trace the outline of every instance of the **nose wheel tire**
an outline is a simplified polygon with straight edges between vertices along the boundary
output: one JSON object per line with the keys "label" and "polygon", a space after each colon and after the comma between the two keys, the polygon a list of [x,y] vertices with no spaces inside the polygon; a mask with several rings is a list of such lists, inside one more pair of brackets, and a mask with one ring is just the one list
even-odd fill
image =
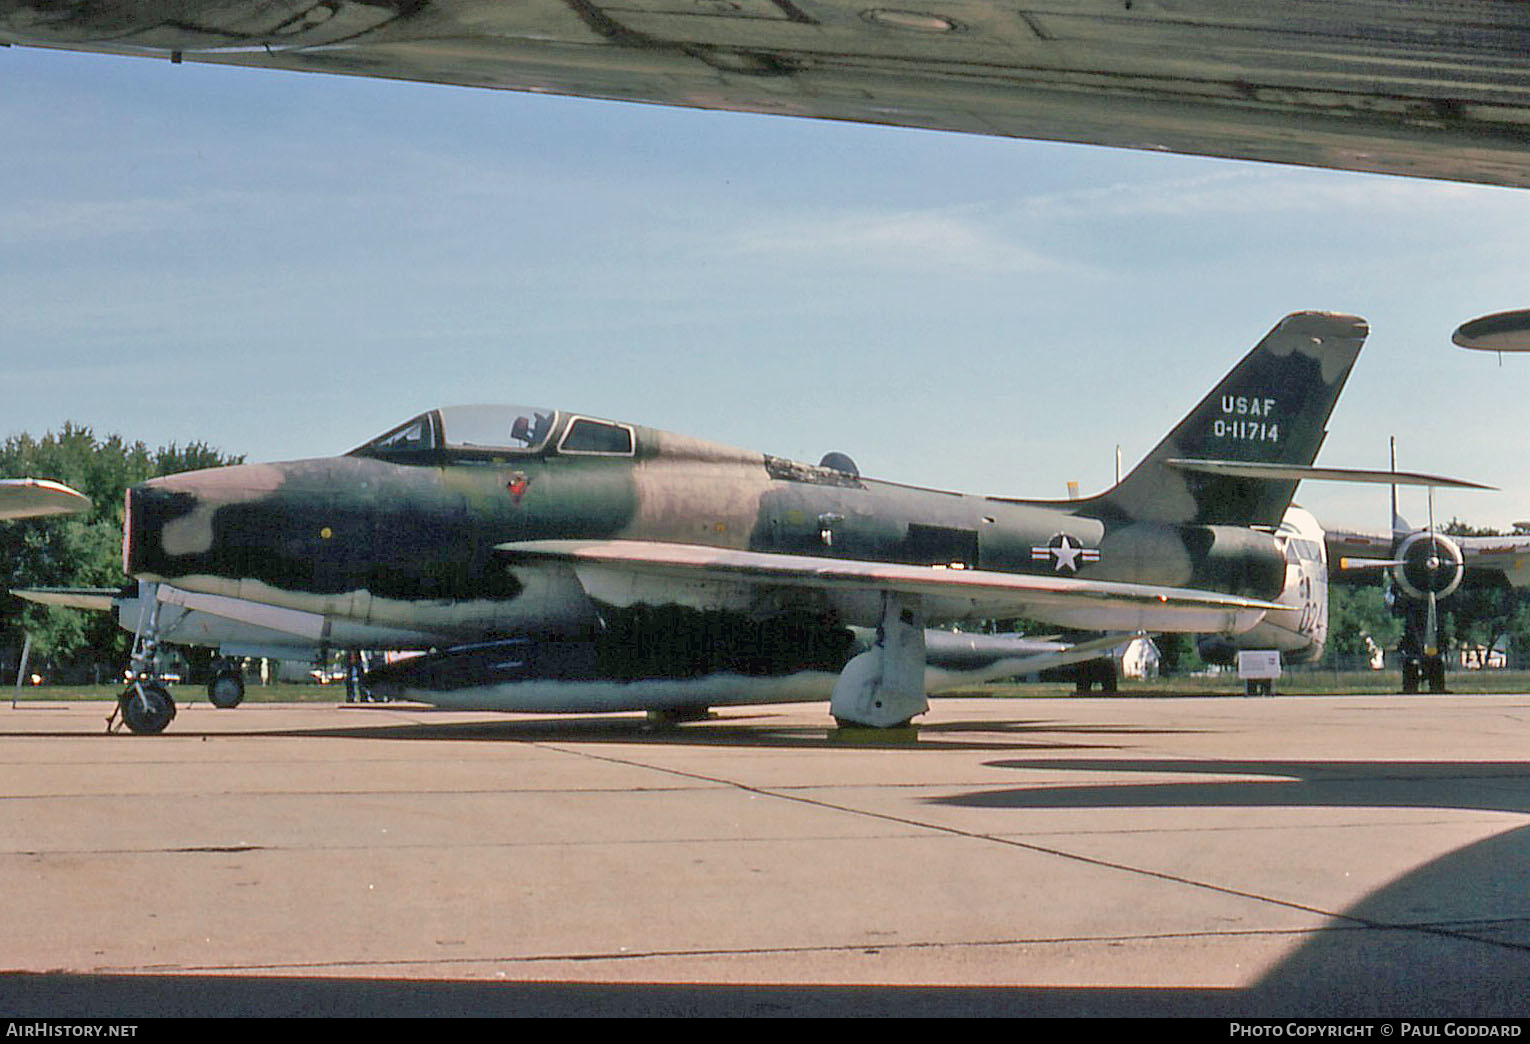
{"label": "nose wheel tire", "polygon": [[175,707],[168,693],[160,684],[153,682],[131,685],[119,699],[119,709],[124,723],[134,734],[156,734],[163,731],[176,714]]}

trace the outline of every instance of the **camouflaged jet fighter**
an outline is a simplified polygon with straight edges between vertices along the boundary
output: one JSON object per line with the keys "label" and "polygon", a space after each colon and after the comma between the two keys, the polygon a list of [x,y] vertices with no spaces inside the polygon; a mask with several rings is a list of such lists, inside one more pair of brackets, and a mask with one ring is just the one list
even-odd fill
{"label": "camouflaged jet fighter", "polygon": [[[1286,552],[1274,533],[1324,437],[1324,428],[1368,330],[1353,316],[1308,312],[1284,318],[1126,479],[1102,494],[1073,501],[1036,501],[955,493],[868,479],[841,453],[813,465],[578,413],[512,406],[464,406],[429,410],[338,458],[235,466],[154,479],[128,491],[124,546],[126,570],[138,580],[193,594],[202,608],[237,616],[239,604],[261,606],[264,621],[340,646],[422,650],[426,654],[370,673],[371,688],[448,707],[552,712],[648,709],[681,714],[716,705],[828,698],[836,720],[872,726],[898,725],[927,710],[926,687],[943,679],[929,666],[929,625],[1020,616],[1094,632],[1246,632],[1274,612],[1288,580]],[[175,708],[148,670],[159,637],[155,596],[135,647],[134,680],[120,700],[124,719],[134,731],[161,731]]]}

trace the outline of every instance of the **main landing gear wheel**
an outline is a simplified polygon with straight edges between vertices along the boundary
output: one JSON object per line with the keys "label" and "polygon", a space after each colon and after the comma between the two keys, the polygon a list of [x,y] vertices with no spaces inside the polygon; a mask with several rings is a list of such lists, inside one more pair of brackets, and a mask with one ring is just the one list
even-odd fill
{"label": "main landing gear wheel", "polygon": [[1101,693],[1116,693],[1118,688],[1115,661],[1110,658],[1100,658],[1077,664],[1075,668],[1075,693],[1082,694],[1091,692],[1095,684],[1099,684]]}
{"label": "main landing gear wheel", "polygon": [[163,731],[176,714],[175,706],[166,689],[158,683],[150,681],[131,685],[119,699],[119,709],[124,723],[134,734],[157,734]]}
{"label": "main landing gear wheel", "polygon": [[1422,681],[1426,682],[1430,693],[1438,694],[1446,692],[1444,662],[1442,655],[1425,656],[1422,666]]}
{"label": "main landing gear wheel", "polygon": [[245,695],[245,684],[242,676],[238,671],[231,668],[222,668],[215,673],[207,685],[207,693],[209,701],[213,706],[222,709],[229,709],[239,706]]}
{"label": "main landing gear wheel", "polygon": [[1444,658],[1438,655],[1430,656],[1405,656],[1402,667],[1403,694],[1416,694],[1426,688],[1428,692],[1438,694],[1446,692]]}

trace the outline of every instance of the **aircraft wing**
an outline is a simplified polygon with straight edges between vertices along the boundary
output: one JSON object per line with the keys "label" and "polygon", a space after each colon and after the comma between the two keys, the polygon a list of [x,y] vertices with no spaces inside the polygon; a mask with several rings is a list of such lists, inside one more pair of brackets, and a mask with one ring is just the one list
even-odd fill
{"label": "aircraft wing", "polygon": [[[322,645],[327,634],[323,618],[314,614],[265,606],[238,599],[190,593],[162,584],[156,592],[162,604],[160,640],[174,644],[215,648],[227,655],[265,656],[278,659],[311,657]],[[137,589],[125,588],[36,588],[12,590],[13,595],[40,604],[80,610],[114,612],[120,626],[132,634],[140,622],[144,603]]]}
{"label": "aircraft wing", "polygon": [[1461,548],[1465,567],[1469,570],[1489,571],[1502,574],[1507,582],[1514,587],[1530,587],[1530,537],[1521,536],[1517,537],[1461,537],[1453,538]]}
{"label": "aircraft wing", "polygon": [[22,478],[18,479],[0,479],[0,519],[8,520],[78,513],[89,509],[92,505],[89,498],[73,489],[60,483],[42,479]]}
{"label": "aircraft wing", "polygon": [[1166,632],[1245,632],[1268,612],[1286,609],[1274,603],[1205,591],[1064,577],[948,568],[745,551],[704,546],[638,541],[545,540],[502,544],[497,549],[513,567],[557,566],[572,569],[590,597],[614,606],[675,604],[692,608],[749,611],[820,604],[832,606],[850,624],[875,625],[881,614],[881,595],[886,592],[919,596],[930,621],[1024,616],[1082,630]]}
{"label": "aircraft wing", "polygon": [[[1470,570],[1501,574],[1509,585],[1516,587],[1530,586],[1530,536],[1474,537],[1450,536],[1449,540],[1460,548],[1463,565]],[[1366,569],[1363,563],[1390,560],[1395,539],[1390,534],[1352,530],[1327,530],[1324,535],[1332,574],[1347,579],[1374,576],[1374,571]],[[1353,567],[1346,567],[1345,559],[1360,563]]]}
{"label": "aircraft wing", "polygon": [[1345,567],[1345,561],[1350,559],[1364,561],[1390,559],[1394,541],[1390,533],[1324,528],[1324,541],[1331,574],[1335,576],[1354,576],[1366,579],[1375,577],[1374,571],[1362,569],[1354,571]]}
{"label": "aircraft wing", "polygon": [[89,611],[113,611],[121,592],[116,588],[31,588],[27,589],[15,589],[11,593],[23,599],[43,605]]}
{"label": "aircraft wing", "polygon": [[[318,614],[266,605],[243,599],[189,592],[167,584],[153,585],[153,597],[161,603],[160,640],[175,644],[215,648],[228,656],[258,656],[280,659],[308,658],[324,647],[411,649],[430,647],[433,636],[390,628],[363,627],[331,621]],[[36,603],[73,609],[115,612],[120,626],[131,633],[137,629],[146,606],[142,584],[137,588],[36,588],[12,590],[16,596]]]}
{"label": "aircraft wing", "polygon": [[1518,186],[1530,186],[1530,79],[1523,75],[1523,56],[1530,51],[1530,7],[1515,0],[1346,3],[1276,0],[1255,4],[1037,0],[957,0],[886,7],[842,0],[281,0],[255,5],[208,0],[145,0],[129,5],[73,0],[0,0],[0,43],[366,76],[1148,149]]}

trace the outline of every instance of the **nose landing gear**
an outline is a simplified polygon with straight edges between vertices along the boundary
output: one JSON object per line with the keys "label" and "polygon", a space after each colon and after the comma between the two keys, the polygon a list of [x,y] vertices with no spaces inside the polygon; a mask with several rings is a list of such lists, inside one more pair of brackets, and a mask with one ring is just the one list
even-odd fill
{"label": "nose landing gear", "polygon": [[156,681],[149,680],[132,682],[119,698],[116,710],[120,715],[123,723],[135,734],[156,734],[162,732],[176,715],[176,707],[165,687]]}
{"label": "nose landing gear", "polygon": [[118,717],[134,734],[156,734],[162,732],[176,715],[176,707],[167,689],[157,678],[157,654],[160,604],[157,584],[145,584],[142,589],[144,603],[128,672],[129,681],[107,721],[107,732],[114,731]]}

